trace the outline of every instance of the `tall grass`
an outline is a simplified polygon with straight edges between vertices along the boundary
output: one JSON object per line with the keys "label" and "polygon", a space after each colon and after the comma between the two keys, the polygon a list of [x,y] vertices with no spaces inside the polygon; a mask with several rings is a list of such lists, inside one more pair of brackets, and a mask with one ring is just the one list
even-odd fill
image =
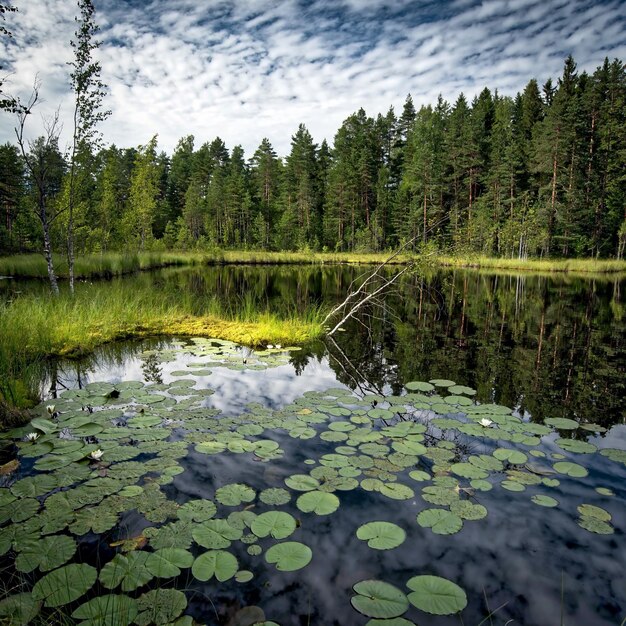
{"label": "tall grass", "polygon": [[[208,250],[195,252],[163,252],[155,251],[127,254],[113,252],[80,256],[76,258],[75,275],[79,279],[108,278],[145,270],[174,266],[237,264],[241,265],[322,264],[378,264],[389,258],[389,252],[377,253],[283,252],[232,250]],[[428,258],[431,264],[443,266],[541,272],[604,273],[626,272],[626,261],[606,259],[530,259],[526,260],[480,256],[452,256],[441,255]],[[0,276],[11,276],[19,278],[47,278],[47,268],[42,255],[30,254],[0,258]],[[67,263],[64,257],[55,255],[55,267],[60,278],[67,278]],[[394,258],[391,264],[403,264],[416,259],[416,255],[404,254]]]}
{"label": "tall grass", "polygon": [[[352,264],[372,264],[384,261],[389,256],[385,253],[323,253],[212,250],[203,252],[145,252],[132,254],[108,253],[77,256],[75,263],[75,276],[80,279],[97,278],[106,278],[144,270],[175,266],[230,264],[254,265],[347,263]],[[47,278],[47,268],[43,256],[35,254],[28,254],[0,258],[0,275],[21,278]],[[55,254],[54,259],[56,272],[60,278],[67,278],[67,259]],[[408,256],[395,258],[394,263],[406,262]]]}
{"label": "tall grass", "polygon": [[626,272],[626,260],[581,258],[577,259],[528,259],[500,258],[480,256],[438,256],[435,261],[442,266],[451,267],[515,270],[551,273],[577,273],[592,274]]}
{"label": "tall grass", "polygon": [[118,284],[79,284],[74,298],[67,294],[56,297],[31,294],[20,295],[11,302],[0,303],[0,398],[11,404],[22,404],[35,389],[28,384],[29,367],[51,356],[77,356],[88,353],[101,344],[115,340],[158,335],[205,336],[226,339],[253,346],[271,343],[287,345],[306,342],[322,334],[322,311],[319,307],[311,306],[303,310],[291,305],[282,306],[280,310],[263,309],[250,297],[243,297],[234,304],[224,305],[215,297],[198,296],[186,290],[160,289],[122,283]]}

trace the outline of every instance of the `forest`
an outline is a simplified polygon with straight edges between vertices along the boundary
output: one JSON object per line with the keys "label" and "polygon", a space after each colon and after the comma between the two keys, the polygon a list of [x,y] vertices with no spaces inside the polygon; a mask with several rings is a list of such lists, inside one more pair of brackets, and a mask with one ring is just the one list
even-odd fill
{"label": "forest", "polygon": [[626,243],[626,64],[607,58],[592,74],[579,70],[572,56],[566,58],[561,76],[540,86],[534,78],[513,98],[486,87],[471,102],[461,93],[452,104],[440,96],[437,102],[416,109],[409,94],[399,115],[391,108],[372,117],[362,108],[345,119],[331,142],[317,143],[304,123],[292,134],[290,154],[280,157],[266,137],[250,157],[240,145],[230,148],[221,140],[182,136],[171,156],[159,149],[157,134],[140,147],[119,147],[101,142],[78,141],[72,154],[64,154],[56,131],[27,144],[24,156],[10,142],[0,147],[0,250],[5,254],[42,251],[42,224],[37,208],[45,203],[53,251],[65,252],[69,225],[75,254],[125,251],[225,249],[376,252],[390,250],[409,241],[414,250],[507,257],[623,257]]}

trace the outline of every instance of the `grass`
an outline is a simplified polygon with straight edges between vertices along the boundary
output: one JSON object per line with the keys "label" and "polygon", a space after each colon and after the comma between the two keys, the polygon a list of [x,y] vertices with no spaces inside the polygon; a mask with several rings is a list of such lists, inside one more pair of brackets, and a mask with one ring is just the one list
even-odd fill
{"label": "grass", "polygon": [[[231,250],[210,250],[202,252],[145,252],[132,254],[108,253],[87,255],[76,257],[75,274],[78,279],[108,278],[134,272],[171,266],[188,266],[234,264],[242,265],[323,264],[378,264],[389,258],[390,252],[376,253],[282,252]],[[549,273],[568,273],[594,274],[626,272],[626,261],[609,259],[518,259],[481,256],[456,256],[440,255],[429,259],[430,263],[446,267],[470,268]],[[0,276],[47,279],[47,269],[42,255],[28,254],[0,258]],[[67,278],[67,263],[64,257],[55,255],[55,267],[60,278]],[[403,264],[417,257],[406,254],[393,259],[392,264]]]}
{"label": "grass", "polygon": [[545,273],[567,273],[596,274],[626,272],[626,260],[580,258],[576,259],[526,259],[500,258],[481,256],[438,256],[435,261],[440,265],[447,267],[487,269],[518,270]]}
{"label": "grass", "polygon": [[[95,278],[108,278],[134,272],[171,266],[215,265],[222,264],[261,265],[296,264],[367,264],[380,263],[388,257],[388,253],[323,253],[213,250],[204,252],[145,252],[132,254],[108,253],[77,256],[75,263],[75,276],[80,279]],[[0,258],[0,276],[12,276],[18,278],[34,278],[47,279],[47,268],[44,258],[37,254],[25,254]],[[67,278],[67,262],[64,256],[54,255],[55,269],[60,278]],[[409,257],[405,256],[394,259],[394,263],[402,263],[407,261]]]}
{"label": "grass", "polygon": [[35,379],[36,364],[55,356],[78,356],[89,353],[99,345],[117,340],[160,335],[183,336],[204,336],[225,339],[256,347],[269,343],[287,345],[300,344],[322,335],[322,310],[318,307],[299,309],[294,305],[285,305],[280,312],[261,307],[250,298],[242,298],[233,305],[223,305],[215,298],[200,297],[182,290],[153,289],[123,284],[79,284],[74,298],[65,293],[57,298],[32,294],[21,295],[10,302],[0,303],[0,399],[13,406],[26,405],[29,398],[35,400],[36,386],[28,384],[30,368]]}

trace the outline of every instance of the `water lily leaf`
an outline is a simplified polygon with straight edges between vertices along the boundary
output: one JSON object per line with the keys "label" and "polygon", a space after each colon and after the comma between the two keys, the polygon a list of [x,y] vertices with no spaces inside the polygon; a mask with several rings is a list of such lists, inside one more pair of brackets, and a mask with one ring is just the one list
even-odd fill
{"label": "water lily leaf", "polygon": [[437,387],[442,387],[444,388],[453,386],[455,383],[454,381],[447,379],[433,379],[429,381],[430,383]]}
{"label": "water lily leaf", "polygon": [[217,506],[210,500],[205,499],[201,500],[193,500],[189,501],[180,507],[177,511],[177,515],[179,519],[183,520],[199,522],[207,521],[213,517],[217,511]]}
{"label": "water lily leaf", "polygon": [[365,626],[416,626],[416,624],[403,617],[395,617],[392,619],[373,619],[369,620]]}
{"label": "water lily leaf", "polygon": [[44,537],[27,543],[21,550],[15,561],[15,566],[18,571],[26,573],[30,572],[38,568],[42,571],[50,571],[66,563],[74,554],[76,550],[76,542],[71,538],[65,535],[56,535],[52,536]]}
{"label": "water lily leaf", "polygon": [[119,584],[124,592],[132,591],[142,586],[151,580],[155,576],[146,568],[146,563],[151,554],[146,552],[131,552],[125,555],[118,554],[101,569],[99,579],[103,586],[109,589],[115,589]]}
{"label": "water lily leaf", "polygon": [[145,563],[146,568],[157,578],[171,578],[177,576],[181,573],[181,568],[184,569],[191,567],[194,559],[192,554],[186,550],[178,548],[163,548],[151,554]]}
{"label": "water lily leaf", "polygon": [[359,594],[351,598],[351,604],[357,611],[368,617],[381,618],[394,618],[400,616],[408,609],[409,605],[407,597],[400,589],[386,582],[377,580],[365,580],[357,583],[353,586],[354,591]]}
{"label": "water lily leaf", "polygon": [[472,396],[476,395],[476,391],[472,388],[466,386],[460,385],[453,385],[447,388],[448,393],[458,395],[463,394]]}
{"label": "water lily leaf", "polygon": [[414,497],[414,491],[408,486],[401,483],[385,483],[379,489],[380,493],[389,498],[397,500],[408,500]]}
{"label": "water lily leaf", "polygon": [[311,549],[307,546],[301,543],[292,541],[276,544],[269,548],[265,555],[265,560],[269,563],[275,564],[277,569],[281,571],[295,571],[303,568],[311,561],[312,555]]}
{"label": "water lily leaf", "polygon": [[544,495],[540,494],[536,494],[531,497],[531,501],[535,504],[546,507],[556,507],[558,504],[558,500],[549,496]]}
{"label": "water lily leaf", "polygon": [[237,506],[244,502],[251,502],[255,497],[255,491],[247,485],[239,483],[234,484],[230,484],[217,489],[215,496],[216,500],[222,504],[228,506]]}
{"label": "water lily leaf", "polygon": [[525,486],[519,482],[512,480],[505,480],[500,483],[501,487],[509,491],[520,492],[525,490]]}
{"label": "water lily leaf", "polygon": [[464,609],[467,604],[467,597],[464,591],[456,584],[446,579],[436,576],[425,575],[413,577],[406,584],[413,591],[408,596],[409,602],[421,610],[436,615],[448,615],[456,613]]}
{"label": "water lily leaf", "polygon": [[327,515],[336,511],[340,504],[339,498],[331,493],[319,491],[310,491],[303,494],[297,499],[296,504],[299,509],[306,513],[312,512],[318,515]]}
{"label": "water lily leaf", "polygon": [[555,444],[564,450],[575,453],[590,454],[597,451],[597,447],[589,442],[572,439],[560,439],[556,439]]}
{"label": "water lily leaf", "polygon": [[571,419],[565,418],[544,418],[544,423],[554,427],[554,428],[562,430],[573,430],[579,428],[579,423]]}
{"label": "water lily leaf", "polygon": [[463,525],[462,519],[457,515],[445,509],[425,509],[418,514],[417,521],[420,526],[431,529],[433,533],[443,535],[454,534],[460,531]]}
{"label": "water lily leaf", "polygon": [[192,572],[195,578],[201,581],[207,581],[215,576],[220,583],[234,577],[239,568],[237,559],[234,555],[228,552],[220,550],[211,550],[202,554],[195,559],[192,568]]}
{"label": "water lily leaf", "polygon": [[485,480],[478,479],[470,481],[471,487],[479,491],[489,491],[494,487],[491,483]]}
{"label": "water lily leaf", "polygon": [[405,384],[405,388],[410,391],[418,391],[427,393],[434,390],[434,385],[430,383],[419,381],[413,381]]}
{"label": "water lily leaf", "polygon": [[423,488],[422,493],[422,498],[426,501],[432,504],[442,505],[446,506],[451,504],[459,499],[459,493],[452,488],[444,487],[440,485],[435,485],[433,486],[428,486]]}
{"label": "water lily leaf", "polygon": [[586,504],[582,504],[577,507],[578,511],[582,517],[591,517],[598,520],[606,522],[610,521],[612,517],[610,513],[604,509],[601,508],[594,505]]}
{"label": "water lily leaf", "polygon": [[262,550],[261,546],[257,545],[249,545],[247,549],[248,554],[252,556],[257,556],[261,554]]}
{"label": "water lily leaf", "polygon": [[[271,511],[260,514],[252,521],[251,530],[259,538],[270,536],[276,539],[283,539],[291,535],[296,528],[296,522],[295,518],[286,512],[276,511]],[[303,494],[302,498],[308,494]]]}
{"label": "water lily leaf", "polygon": [[457,475],[465,478],[472,479],[483,479],[489,477],[489,472],[471,463],[456,463],[451,466],[451,471]]}
{"label": "water lily leaf", "polygon": [[487,516],[488,510],[482,505],[473,503],[468,500],[458,500],[450,505],[451,512],[457,515],[464,520],[475,521],[482,519]]}
{"label": "water lily leaf", "polygon": [[242,535],[242,530],[235,527],[227,521],[223,519],[209,520],[195,527],[192,532],[193,539],[201,546],[211,549],[220,549],[229,547],[232,540],[240,539]]}
{"label": "water lily leaf", "polygon": [[239,583],[244,583],[248,582],[253,579],[254,575],[251,571],[247,570],[241,570],[237,572],[235,576],[235,580]]}
{"label": "water lily leaf", "polygon": [[218,441],[210,441],[197,444],[195,448],[197,452],[208,454],[217,454],[222,452],[226,449],[227,445],[226,443]]}
{"label": "water lily leaf", "polygon": [[45,434],[52,433],[58,429],[58,424],[49,420],[41,418],[35,418],[30,422],[30,426],[39,430]]}
{"label": "water lily leaf", "polygon": [[556,462],[553,466],[554,470],[560,473],[571,477],[578,478],[582,478],[588,476],[588,471],[582,466],[572,462],[567,462],[562,461]]}
{"label": "water lily leaf", "polygon": [[20,498],[29,497],[38,497],[46,494],[55,489],[58,485],[57,481],[55,476],[47,474],[40,474],[38,475],[24,478],[16,482],[12,485],[10,490],[13,495]]}
{"label": "water lily leaf", "polygon": [[41,607],[41,601],[34,600],[31,593],[19,593],[0,600],[0,622],[9,626],[26,626],[31,623],[38,614]]}
{"label": "water lily leaf", "polygon": [[611,497],[615,495],[614,491],[612,489],[605,487],[598,487],[594,490],[601,495],[607,496]]}
{"label": "water lily leaf", "polygon": [[504,462],[504,461],[508,462],[512,464],[523,464],[528,461],[528,457],[523,453],[519,451],[506,448],[498,448],[493,452],[493,456],[497,459]]}
{"label": "water lily leaf", "polygon": [[92,566],[85,564],[71,564],[55,570],[46,575],[38,581],[33,588],[32,595],[34,600],[43,600],[46,607],[56,607],[68,604],[78,599],[92,587],[97,578],[97,570]]}
{"label": "water lily leaf", "polygon": [[418,482],[423,482],[431,479],[431,475],[423,470],[414,470],[409,473],[409,477]]}
{"label": "water lily leaf", "polygon": [[175,589],[157,589],[148,592],[140,596],[137,600],[137,607],[140,612],[133,622],[139,626],[148,626],[151,624],[161,625],[170,624],[184,611],[187,606],[187,600],[184,593]]}
{"label": "water lily leaf", "polygon": [[370,548],[381,550],[387,550],[392,549],[402,544],[406,538],[406,534],[404,530],[395,524],[383,521],[375,521],[364,524],[358,528],[356,534],[360,540],[367,541]]}
{"label": "water lily leaf", "polygon": [[578,521],[578,525],[587,530],[596,534],[614,534],[614,529],[609,523],[590,516],[582,516]]}
{"label": "water lily leaf", "polygon": [[292,489],[298,491],[311,491],[319,488],[320,482],[309,475],[303,474],[295,474],[285,478],[285,483]]}
{"label": "water lily leaf", "polygon": [[80,626],[128,626],[133,623],[138,613],[137,602],[136,600],[123,595],[110,594],[97,597],[81,605],[72,614],[73,618],[83,620]]}
{"label": "water lily leaf", "polygon": [[37,499],[31,498],[27,498],[20,500],[17,506],[12,507],[12,510],[6,512],[11,514],[11,520],[14,522],[22,522],[34,516],[38,511],[40,507],[40,503]]}

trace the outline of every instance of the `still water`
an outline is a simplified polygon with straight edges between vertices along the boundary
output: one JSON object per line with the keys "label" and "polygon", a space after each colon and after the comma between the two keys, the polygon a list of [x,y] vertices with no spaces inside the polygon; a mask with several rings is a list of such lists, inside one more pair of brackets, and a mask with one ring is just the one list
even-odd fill
{"label": "still water", "polygon": [[[254,573],[251,582],[200,580],[188,569],[159,585],[184,590],[188,603],[184,613],[205,624],[253,624],[261,615],[280,624],[368,624],[368,618],[353,608],[354,584],[371,579],[386,581],[408,595],[407,580],[429,574],[451,580],[466,593],[467,605],[459,615],[433,615],[412,604],[402,614],[406,624],[557,624],[601,626],[620,623],[626,614],[626,508],[626,467],[622,455],[604,456],[602,450],[626,450],[626,308],[622,301],[626,284],[617,280],[590,280],[460,272],[409,277],[381,301],[373,303],[332,338],[293,350],[258,350],[187,340],[154,340],[106,346],[84,360],[53,363],[41,377],[47,404],[54,401],[69,425],[80,431],[84,404],[93,407],[100,447],[113,457],[121,446],[108,448],[110,420],[144,421],[131,440],[144,446],[134,461],[151,458],[149,433],[170,420],[166,441],[185,446],[170,477],[159,487],[166,500],[180,505],[198,499],[217,501],[218,519],[243,509],[258,514],[273,509],[257,497],[264,489],[290,487],[284,479],[325,467],[315,475],[341,503],[330,515],[306,512],[298,505],[301,489],[278,508],[298,521],[288,540],[309,546],[311,562],[296,571],[279,571],[263,557],[249,554],[247,540],[233,540],[228,549],[243,570]],[[131,277],[140,287],[194,294],[199,312],[207,298],[219,298],[225,306],[297,311],[338,302],[363,269],[328,267],[243,268],[174,270]],[[71,519],[66,532],[78,535],[77,561],[99,568],[115,556],[112,541],[141,535],[147,527],[164,526],[120,503],[118,522],[105,531],[80,534]],[[486,508],[487,516],[476,520],[466,517],[458,531],[440,535],[416,520],[422,511],[443,506],[454,510],[458,498]],[[387,550],[372,549],[355,535],[358,527],[372,521],[389,521],[407,535],[400,546]],[[252,423],[283,452],[265,457],[232,446],[233,430],[253,439]],[[438,383],[402,400],[407,382],[447,379],[469,388],[458,402]],[[243,483],[257,494],[253,499],[226,506],[215,496],[219,487]],[[594,533],[579,524],[580,505],[599,507],[611,520]],[[489,488],[464,475],[481,454],[490,457]],[[409,487],[406,497],[396,497],[362,482],[366,477]],[[523,452],[523,460],[498,465],[491,457],[501,447]],[[472,411],[500,433],[484,436],[479,427],[455,428],[471,419]],[[400,422],[414,422],[422,430],[406,437],[384,430]],[[564,460],[584,467],[585,475],[577,477],[552,469]],[[114,398],[103,398],[104,389],[124,389],[130,380],[143,389]],[[67,605],[73,610],[88,598],[109,592],[96,586],[83,598]],[[37,461],[23,459],[20,478],[37,471]],[[205,442],[231,446],[213,455],[201,446]],[[407,453],[418,441],[439,453]],[[186,547],[196,558],[205,550],[190,538]],[[441,485],[434,501],[421,491],[428,485]],[[538,506],[530,498],[546,495],[556,506]],[[258,540],[264,555],[276,541],[268,537]],[[145,392],[166,397],[153,406]],[[417,469],[429,476],[419,481],[408,475]],[[153,451],[168,458],[160,438]],[[83,288],[115,289],[115,283]],[[500,420],[497,406],[510,408]],[[350,457],[361,459],[346,471]],[[147,402],[144,413],[133,410]],[[368,443],[388,448],[362,448]]]}

